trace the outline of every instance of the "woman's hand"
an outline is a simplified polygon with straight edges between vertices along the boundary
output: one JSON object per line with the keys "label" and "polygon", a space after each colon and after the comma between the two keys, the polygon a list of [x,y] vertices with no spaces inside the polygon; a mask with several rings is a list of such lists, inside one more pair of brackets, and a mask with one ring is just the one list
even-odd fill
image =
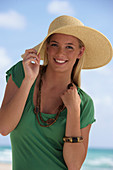
{"label": "woman's hand", "polygon": [[23,60],[23,65],[25,74],[25,78],[29,81],[31,81],[33,84],[35,80],[39,73],[40,63],[40,54],[37,55],[37,51],[34,49],[28,49],[27,51],[26,49]]}
{"label": "woman's hand", "polygon": [[77,87],[73,84],[73,86],[66,90],[61,96],[61,98],[63,102],[67,109],[67,110],[72,111],[74,111],[75,114],[75,112],[79,114],[80,114],[80,106],[81,100],[79,95],[77,91]]}

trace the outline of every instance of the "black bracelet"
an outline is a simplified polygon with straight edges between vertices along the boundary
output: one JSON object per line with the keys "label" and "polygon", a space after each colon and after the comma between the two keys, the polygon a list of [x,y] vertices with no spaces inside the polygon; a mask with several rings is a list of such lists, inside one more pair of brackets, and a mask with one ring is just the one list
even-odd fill
{"label": "black bracelet", "polygon": [[78,143],[83,142],[83,137],[81,136],[79,137],[64,137],[63,140],[64,142],[71,143]]}

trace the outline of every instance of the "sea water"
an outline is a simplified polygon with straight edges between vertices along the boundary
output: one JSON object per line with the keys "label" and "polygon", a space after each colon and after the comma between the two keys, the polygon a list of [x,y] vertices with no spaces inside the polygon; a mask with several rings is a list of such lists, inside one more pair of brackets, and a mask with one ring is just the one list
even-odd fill
{"label": "sea water", "polygon": [[[113,149],[93,149],[89,148],[88,151],[86,159],[81,169],[82,170],[113,170]],[[0,146],[0,163],[11,163],[12,161],[11,147],[9,146]]]}
{"label": "sea water", "polygon": [[0,146],[0,163],[11,163],[12,161],[12,155],[11,150],[11,146]]}
{"label": "sea water", "polygon": [[83,170],[113,170],[113,149],[88,149],[88,151],[87,156],[82,168],[80,169]]}

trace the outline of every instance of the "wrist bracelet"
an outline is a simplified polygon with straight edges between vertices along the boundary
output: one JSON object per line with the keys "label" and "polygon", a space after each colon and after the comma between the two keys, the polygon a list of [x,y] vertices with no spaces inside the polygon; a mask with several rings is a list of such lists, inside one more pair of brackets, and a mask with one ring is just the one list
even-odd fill
{"label": "wrist bracelet", "polygon": [[79,143],[83,141],[83,137],[81,136],[79,137],[64,137],[63,140],[64,142],[69,143]]}

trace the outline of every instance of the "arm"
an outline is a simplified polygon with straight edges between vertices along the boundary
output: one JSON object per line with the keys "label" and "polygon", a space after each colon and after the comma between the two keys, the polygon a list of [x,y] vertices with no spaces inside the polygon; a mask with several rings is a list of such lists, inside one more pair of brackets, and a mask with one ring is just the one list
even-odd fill
{"label": "arm", "polygon": [[91,125],[89,125],[86,127],[82,129],[80,129],[80,105],[81,101],[79,95],[78,95],[76,87],[74,86],[75,87],[71,87],[71,89],[67,90],[61,97],[64,103],[67,108],[67,116],[66,127],[65,136],[73,136],[71,137],[83,136],[84,139],[82,143],[64,143],[63,153],[64,159],[66,163],[69,170],[80,170],[81,167],[85,159],[87,152],[88,145],[88,141],[89,133]]}
{"label": "arm", "polygon": [[19,122],[22,115],[25,104],[26,101],[29,93],[30,87],[31,89],[31,84],[25,79],[24,79],[20,88],[17,87],[13,81],[11,75],[7,84],[4,98],[0,111],[0,133],[3,135],[7,135],[16,127]]}
{"label": "arm", "polygon": [[[19,89],[13,81],[11,75],[10,77],[6,87],[5,95],[3,101],[2,105],[0,109],[0,133],[3,135],[8,135],[11,131],[15,129],[15,128],[19,122],[22,115],[27,98],[31,87],[37,76],[39,72],[39,63],[40,61],[39,56],[36,55],[36,51],[33,50],[35,49],[31,49],[26,51],[25,56],[23,61],[23,65],[25,74],[25,77],[22,83],[20,88]],[[31,61],[34,61],[35,63],[36,64],[32,64]],[[36,59],[33,58],[35,57]]]}
{"label": "arm", "polygon": [[80,130],[80,128],[74,125],[77,125],[77,123],[76,119],[72,116],[71,117],[72,113],[71,111],[71,115],[68,111],[67,116],[66,131],[65,136],[82,136],[83,138],[83,142],[79,143],[64,143],[63,153],[64,159],[66,163],[69,170],[80,170],[81,167],[85,159],[87,153],[88,143],[89,133],[91,125],[89,125],[86,127]]}

